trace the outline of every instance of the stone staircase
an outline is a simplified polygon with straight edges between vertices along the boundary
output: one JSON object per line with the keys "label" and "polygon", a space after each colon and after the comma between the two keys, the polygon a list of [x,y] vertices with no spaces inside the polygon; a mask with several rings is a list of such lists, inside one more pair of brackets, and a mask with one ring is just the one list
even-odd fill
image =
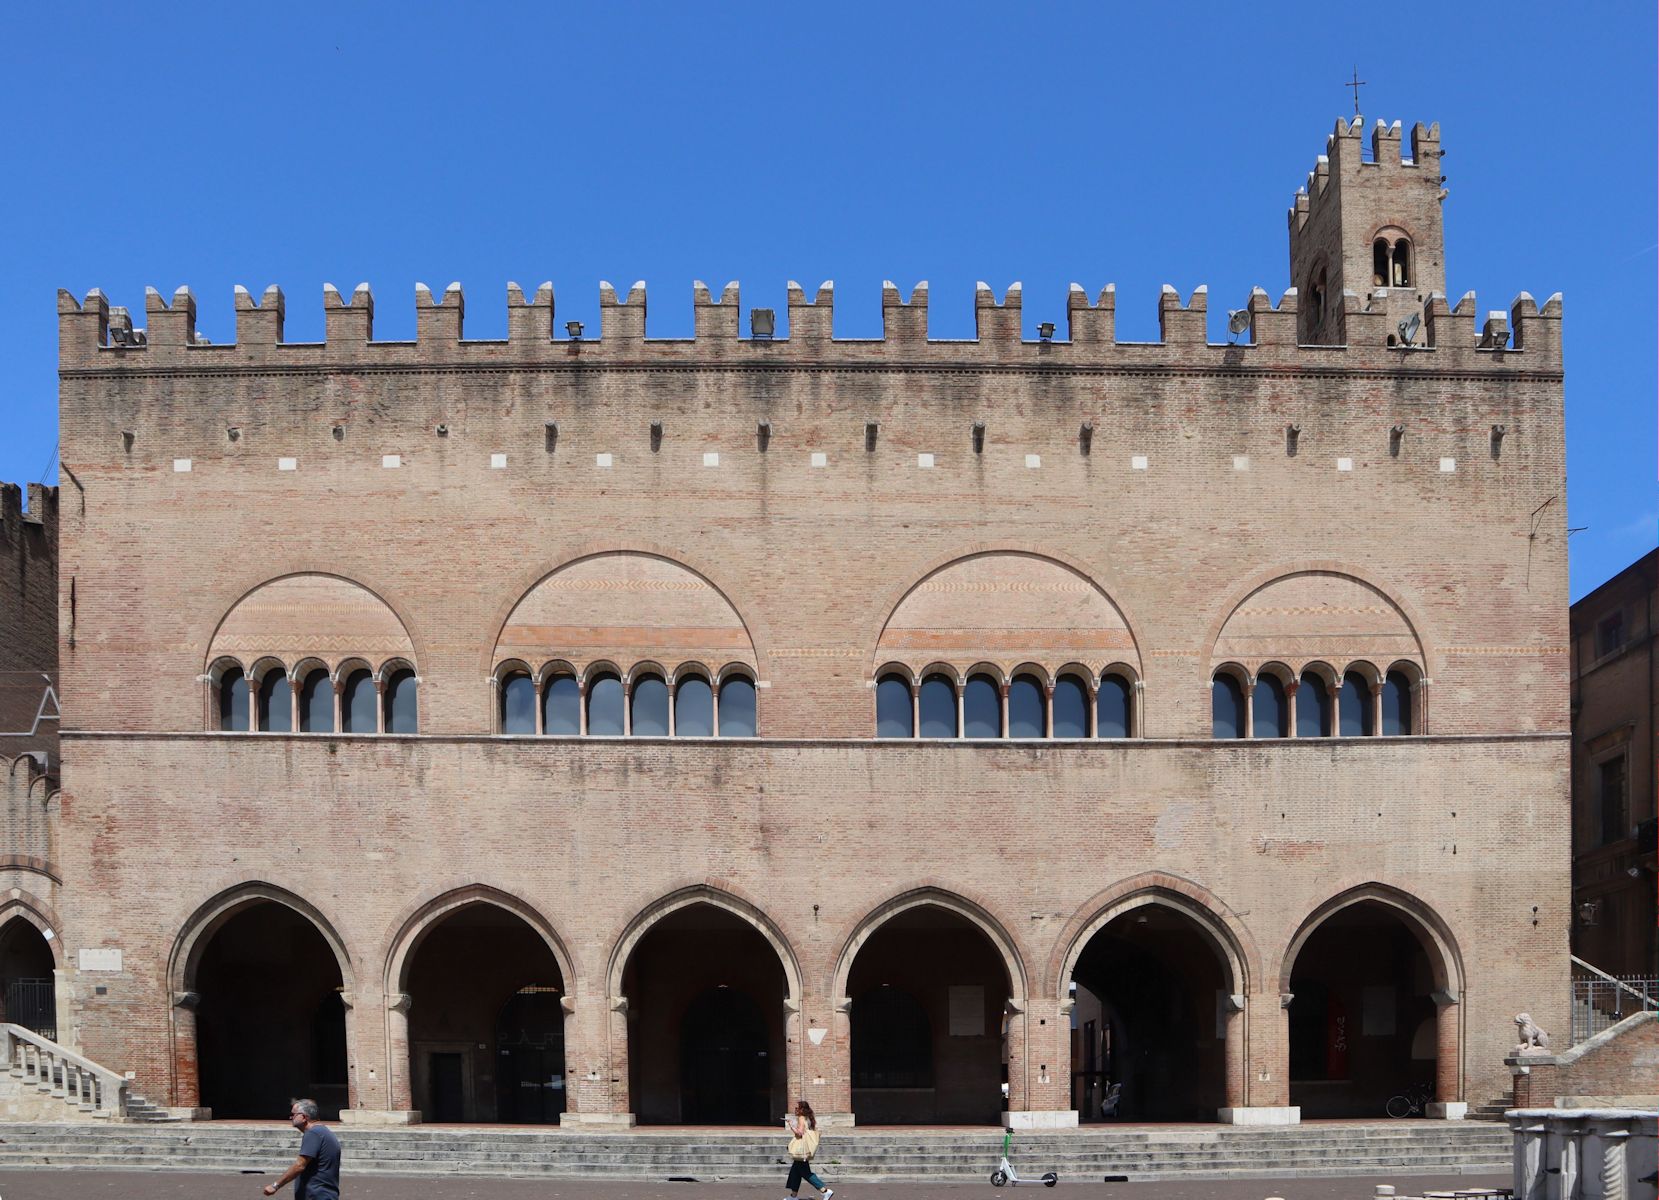
{"label": "stone staircase", "polygon": [[[1487,1123],[1404,1120],[1385,1122],[1323,1122],[1279,1128],[1212,1126],[1107,1126],[1017,1134],[1010,1155],[1016,1166],[1035,1175],[1052,1169],[1066,1182],[1097,1182],[1110,1175],[1134,1181],[1178,1178],[1510,1173],[1512,1137],[1506,1128]],[[661,1129],[598,1133],[556,1129],[421,1126],[387,1129],[338,1126],[347,1173],[411,1176],[500,1176],[632,1180],[779,1181],[785,1171],[777,1130]],[[30,1167],[280,1173],[293,1159],[298,1137],[283,1126],[209,1122],[166,1125],[86,1123],[0,1125],[0,1169]],[[995,1128],[863,1129],[828,1132],[815,1165],[827,1181],[986,1181],[1001,1152],[1001,1131]]]}

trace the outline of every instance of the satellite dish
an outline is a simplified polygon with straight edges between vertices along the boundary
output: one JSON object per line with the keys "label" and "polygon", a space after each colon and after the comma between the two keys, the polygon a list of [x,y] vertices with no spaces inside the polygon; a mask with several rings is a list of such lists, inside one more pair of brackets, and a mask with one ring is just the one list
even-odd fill
{"label": "satellite dish", "polygon": [[1421,327],[1421,315],[1414,313],[1408,318],[1399,322],[1398,327],[1398,332],[1401,344],[1408,347],[1412,346],[1415,338]]}

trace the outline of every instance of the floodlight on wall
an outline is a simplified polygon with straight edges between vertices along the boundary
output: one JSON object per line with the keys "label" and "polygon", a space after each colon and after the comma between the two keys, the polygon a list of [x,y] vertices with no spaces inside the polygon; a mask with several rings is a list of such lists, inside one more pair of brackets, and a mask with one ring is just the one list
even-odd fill
{"label": "floodlight on wall", "polygon": [[753,338],[759,340],[769,340],[773,338],[775,331],[775,311],[770,308],[752,308],[751,313],[751,333]]}
{"label": "floodlight on wall", "polygon": [[1056,332],[1056,325],[1052,322],[1044,322],[1039,324],[1038,331],[1040,339],[1044,342],[1051,342]]}
{"label": "floodlight on wall", "polygon": [[982,454],[984,446],[985,425],[984,421],[974,421],[972,427],[972,446],[974,454]]}
{"label": "floodlight on wall", "polygon": [[1391,456],[1398,457],[1406,427],[1402,424],[1395,424],[1390,428],[1389,443],[1389,451]]}
{"label": "floodlight on wall", "polygon": [[1411,347],[1421,327],[1422,319],[1420,314],[1414,313],[1409,317],[1399,322],[1397,328],[1399,339],[1402,346]]}
{"label": "floodlight on wall", "polygon": [[1084,456],[1089,456],[1092,449],[1092,439],[1094,431],[1094,425],[1092,421],[1083,421],[1080,426],[1078,439],[1080,453]]}
{"label": "floodlight on wall", "polygon": [[1228,311],[1228,331],[1235,342],[1237,337],[1249,330],[1251,323],[1251,315],[1248,309],[1238,309]]}
{"label": "floodlight on wall", "polygon": [[757,426],[757,447],[760,452],[767,452],[772,433],[772,426],[770,420],[761,420]]}
{"label": "floodlight on wall", "polygon": [[571,340],[576,341],[582,340],[584,327],[582,322],[573,320],[567,322],[565,327],[567,334]]}
{"label": "floodlight on wall", "polygon": [[1298,452],[1301,429],[1300,424],[1288,424],[1286,428],[1286,446],[1287,456],[1295,456]]}
{"label": "floodlight on wall", "polygon": [[144,347],[147,343],[147,336],[144,330],[134,328],[129,310],[123,306],[112,306],[109,311],[108,326],[110,339],[113,345],[120,347]]}
{"label": "floodlight on wall", "polygon": [[650,424],[650,447],[653,452],[659,451],[662,443],[663,435],[663,421],[654,419]]}

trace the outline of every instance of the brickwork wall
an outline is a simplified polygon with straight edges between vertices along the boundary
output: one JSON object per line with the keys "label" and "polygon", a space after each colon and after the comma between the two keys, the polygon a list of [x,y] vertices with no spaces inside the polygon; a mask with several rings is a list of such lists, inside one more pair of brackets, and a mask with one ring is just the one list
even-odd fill
{"label": "brickwork wall", "polygon": [[0,484],[0,735],[0,758],[10,758],[25,752],[47,752],[51,769],[56,771],[57,729],[56,721],[37,722],[49,679],[55,681],[58,661],[58,489],[31,483],[28,511],[22,509],[22,489],[15,484]]}

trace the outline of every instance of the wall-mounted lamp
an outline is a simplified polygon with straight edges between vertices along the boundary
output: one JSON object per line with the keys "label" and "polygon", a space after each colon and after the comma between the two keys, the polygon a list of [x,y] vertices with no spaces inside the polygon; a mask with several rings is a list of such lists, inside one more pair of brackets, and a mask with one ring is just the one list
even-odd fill
{"label": "wall-mounted lamp", "polygon": [[1399,457],[1405,429],[1404,424],[1396,424],[1391,427],[1389,435],[1389,452],[1392,457]]}
{"label": "wall-mounted lamp", "polygon": [[972,446],[974,454],[982,454],[984,446],[985,426],[984,421],[974,421],[972,425]]}
{"label": "wall-mounted lamp", "polygon": [[1079,445],[1080,453],[1084,456],[1089,456],[1092,449],[1092,439],[1094,431],[1094,425],[1092,421],[1083,421],[1080,427],[1079,434]]}
{"label": "wall-mounted lamp", "polygon": [[753,338],[759,340],[769,340],[773,338],[775,331],[775,310],[768,308],[752,308],[751,313],[751,333]]}
{"label": "wall-mounted lamp", "polygon": [[768,449],[772,431],[771,421],[762,419],[757,426],[757,447],[759,451],[765,453]]}
{"label": "wall-mounted lamp", "polygon": [[1287,456],[1297,456],[1301,429],[1299,424],[1288,424],[1286,428],[1286,450]]}
{"label": "wall-mounted lamp", "polygon": [[583,340],[583,322],[573,320],[567,322],[565,328],[570,340],[579,341]]}
{"label": "wall-mounted lamp", "polygon": [[1052,322],[1044,322],[1039,324],[1038,328],[1039,338],[1044,342],[1050,342],[1054,337],[1056,330],[1056,325]]}
{"label": "wall-mounted lamp", "polygon": [[663,421],[654,419],[650,424],[650,447],[653,453],[659,451],[662,443],[663,435]]}

